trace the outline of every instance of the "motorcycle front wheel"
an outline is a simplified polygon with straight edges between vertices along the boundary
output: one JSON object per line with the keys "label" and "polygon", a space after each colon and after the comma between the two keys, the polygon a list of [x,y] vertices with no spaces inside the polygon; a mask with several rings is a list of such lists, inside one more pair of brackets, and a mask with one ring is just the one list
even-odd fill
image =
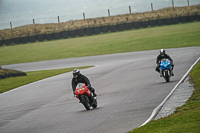
{"label": "motorcycle front wheel", "polygon": [[169,82],[170,81],[170,77],[167,70],[166,72],[165,70],[165,78],[166,82]]}
{"label": "motorcycle front wheel", "polygon": [[87,100],[85,96],[82,96],[80,99],[82,104],[83,104],[86,109],[86,110],[90,110],[90,107],[89,100]]}

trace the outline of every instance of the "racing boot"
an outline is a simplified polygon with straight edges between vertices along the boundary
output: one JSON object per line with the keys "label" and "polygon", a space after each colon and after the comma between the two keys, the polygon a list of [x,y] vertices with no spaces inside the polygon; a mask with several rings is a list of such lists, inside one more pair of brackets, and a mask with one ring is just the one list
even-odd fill
{"label": "racing boot", "polygon": [[160,71],[160,77],[162,77],[162,71]]}
{"label": "racing boot", "polygon": [[173,70],[171,73],[171,76],[174,76]]}
{"label": "racing boot", "polygon": [[96,98],[97,95],[96,94],[94,89],[92,92],[95,98]]}
{"label": "racing boot", "polygon": [[174,65],[172,65],[171,74],[171,76],[174,76],[173,69],[174,69]]}
{"label": "racing boot", "polygon": [[174,76],[173,70],[173,66],[171,69],[171,76]]}

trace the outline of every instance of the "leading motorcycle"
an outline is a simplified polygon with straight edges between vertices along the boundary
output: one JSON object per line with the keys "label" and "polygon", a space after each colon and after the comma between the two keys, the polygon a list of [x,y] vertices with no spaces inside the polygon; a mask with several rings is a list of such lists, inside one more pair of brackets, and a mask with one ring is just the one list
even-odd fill
{"label": "leading motorcycle", "polygon": [[165,80],[167,82],[171,81],[170,80],[171,75],[172,71],[172,68],[169,60],[167,59],[162,59],[161,61],[160,68],[162,76]]}
{"label": "leading motorcycle", "polygon": [[89,110],[92,108],[90,107],[96,108],[97,106],[97,101],[96,97],[94,97],[93,93],[89,90],[85,84],[86,83],[78,83],[76,87],[75,93],[76,97],[80,100],[80,104],[81,102],[85,108],[87,109],[85,110]]}

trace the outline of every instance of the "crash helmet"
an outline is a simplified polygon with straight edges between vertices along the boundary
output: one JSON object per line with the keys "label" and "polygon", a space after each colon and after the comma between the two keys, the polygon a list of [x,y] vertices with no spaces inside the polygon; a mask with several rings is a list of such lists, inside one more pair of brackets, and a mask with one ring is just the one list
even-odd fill
{"label": "crash helmet", "polygon": [[160,51],[160,55],[163,56],[165,55],[165,49],[161,49]]}
{"label": "crash helmet", "polygon": [[74,69],[73,72],[73,77],[75,78],[79,77],[77,76],[80,75],[80,70],[78,69]]}

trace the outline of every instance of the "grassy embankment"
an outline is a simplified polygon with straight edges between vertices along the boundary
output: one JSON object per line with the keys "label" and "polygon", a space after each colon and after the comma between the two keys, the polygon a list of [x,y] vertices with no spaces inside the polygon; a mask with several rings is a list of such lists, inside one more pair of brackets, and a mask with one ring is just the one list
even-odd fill
{"label": "grassy embankment", "polygon": [[[12,78],[0,79],[0,93],[2,93],[18,87],[34,82],[50,77],[64,73],[70,72],[74,69],[76,68],[63,68],[65,69],[60,69],[46,70],[40,71],[26,72],[27,74],[27,76],[13,77]],[[85,67],[78,67],[79,69],[83,69],[91,67],[92,66],[89,66]]]}
{"label": "grassy embankment", "polygon": [[177,7],[173,8],[171,7],[147,12],[137,13],[119,15],[107,17],[92,18],[84,20],[78,20],[65,22],[59,23],[41,24],[31,25],[27,25],[19,27],[13,28],[12,31],[10,29],[0,30],[0,40],[26,36],[32,36],[36,35],[41,34],[55,33],[68,30],[72,30],[77,29],[91,27],[95,27],[107,25],[114,25],[122,23],[128,23],[138,21],[144,21],[160,19],[165,18],[171,18],[175,17],[200,14],[200,4],[198,5],[189,6],[181,7]]}
{"label": "grassy embankment", "polygon": [[193,69],[190,74],[191,78],[192,76],[192,81],[194,84],[195,89],[192,96],[190,98],[186,103],[186,104],[176,110],[175,113],[165,118],[160,118],[162,119],[152,121],[144,126],[139,128],[133,129],[135,130],[128,132],[131,133],[198,133],[200,130],[200,75],[199,77],[200,71],[200,61]]}

